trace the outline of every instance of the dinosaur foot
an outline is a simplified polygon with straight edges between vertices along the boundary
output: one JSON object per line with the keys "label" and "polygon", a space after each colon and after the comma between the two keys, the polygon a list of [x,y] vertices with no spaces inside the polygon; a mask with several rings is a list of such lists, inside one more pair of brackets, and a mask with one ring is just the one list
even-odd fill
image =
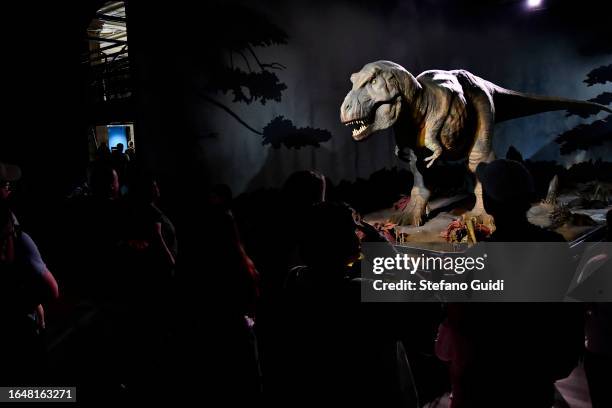
{"label": "dinosaur foot", "polygon": [[409,202],[402,211],[393,215],[390,220],[393,223],[399,225],[408,225],[419,226],[423,225],[427,214],[427,199],[419,195],[412,194]]}
{"label": "dinosaur foot", "polygon": [[483,209],[477,209],[475,208],[468,212],[464,213],[462,217],[464,221],[471,219],[475,219],[476,223],[480,223],[487,227],[494,232],[495,228],[494,218]]}

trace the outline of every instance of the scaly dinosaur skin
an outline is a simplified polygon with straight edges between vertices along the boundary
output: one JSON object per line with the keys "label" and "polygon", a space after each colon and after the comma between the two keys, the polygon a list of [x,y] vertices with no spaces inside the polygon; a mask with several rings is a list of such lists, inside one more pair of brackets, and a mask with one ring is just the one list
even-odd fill
{"label": "scaly dinosaur skin", "polygon": [[[352,89],[345,98],[340,109],[341,122],[353,128],[353,138],[357,141],[363,140],[377,131],[393,127],[397,146],[396,151],[399,158],[407,162],[414,176],[410,203],[396,221],[402,224],[421,225],[424,219],[430,192],[426,187],[421,172],[423,163],[416,159],[428,150],[433,153],[424,159],[429,168],[438,158],[454,160],[466,158],[469,170],[474,174],[479,163],[493,161],[492,141],[494,124],[506,120],[548,111],[572,109],[577,110],[589,110],[598,109],[612,112],[606,106],[584,101],[525,94],[503,88],[463,70],[444,71],[440,70],[426,71],[415,77],[400,65],[389,61],[379,61],[366,64],[359,72],[351,75]],[[476,202],[470,213],[486,224],[492,224],[492,219],[484,210],[481,184],[477,179],[474,191]]]}

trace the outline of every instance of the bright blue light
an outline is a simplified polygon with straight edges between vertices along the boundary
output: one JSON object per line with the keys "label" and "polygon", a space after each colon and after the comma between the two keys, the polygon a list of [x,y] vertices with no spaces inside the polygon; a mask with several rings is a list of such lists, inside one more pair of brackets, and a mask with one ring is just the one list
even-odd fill
{"label": "bright blue light", "polygon": [[116,147],[118,143],[122,143],[125,150],[127,147],[127,134],[125,126],[109,126],[108,129],[109,147],[112,148]]}

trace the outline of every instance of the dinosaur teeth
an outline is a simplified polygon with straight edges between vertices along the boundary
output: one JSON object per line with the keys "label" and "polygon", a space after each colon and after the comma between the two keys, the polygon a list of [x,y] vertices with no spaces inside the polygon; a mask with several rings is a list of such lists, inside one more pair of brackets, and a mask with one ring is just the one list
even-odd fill
{"label": "dinosaur teeth", "polygon": [[363,122],[360,123],[362,123],[361,126],[360,127],[355,129],[352,131],[352,135],[355,136],[361,134],[367,127],[367,125],[363,124]]}
{"label": "dinosaur teeth", "polygon": [[364,125],[366,124],[364,120],[360,119],[354,119],[356,120],[351,120],[347,122],[343,123],[347,126],[349,126],[354,125],[352,126],[360,125]]}
{"label": "dinosaur teeth", "polygon": [[355,119],[345,123],[345,125],[352,128],[352,135],[355,136],[360,134],[364,132],[369,125],[362,119]]}

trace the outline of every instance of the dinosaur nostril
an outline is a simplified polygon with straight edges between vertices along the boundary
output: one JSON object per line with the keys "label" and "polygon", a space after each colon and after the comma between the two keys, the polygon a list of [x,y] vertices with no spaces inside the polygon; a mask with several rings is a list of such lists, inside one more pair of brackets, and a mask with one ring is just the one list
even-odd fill
{"label": "dinosaur nostril", "polygon": [[345,110],[349,110],[351,107],[350,103],[349,105],[348,103],[345,107]]}

